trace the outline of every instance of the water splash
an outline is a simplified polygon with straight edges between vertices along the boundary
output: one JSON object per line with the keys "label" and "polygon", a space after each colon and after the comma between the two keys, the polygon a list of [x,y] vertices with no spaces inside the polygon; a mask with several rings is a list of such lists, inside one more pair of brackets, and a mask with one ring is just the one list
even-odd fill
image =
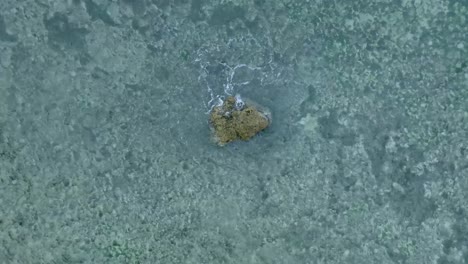
{"label": "water splash", "polygon": [[[197,50],[197,56],[194,62],[199,68],[199,72],[198,81],[205,89],[203,102],[208,113],[216,106],[221,105],[224,101],[226,97],[239,94],[239,99],[241,99],[240,95],[247,89],[257,89],[262,87],[265,79],[269,77],[272,70],[272,58],[271,49],[268,49],[266,45],[261,45],[259,41],[252,36],[243,36],[245,37],[234,39],[230,39],[227,44],[221,45],[213,43],[208,43]],[[255,82],[255,87],[252,83]]]}

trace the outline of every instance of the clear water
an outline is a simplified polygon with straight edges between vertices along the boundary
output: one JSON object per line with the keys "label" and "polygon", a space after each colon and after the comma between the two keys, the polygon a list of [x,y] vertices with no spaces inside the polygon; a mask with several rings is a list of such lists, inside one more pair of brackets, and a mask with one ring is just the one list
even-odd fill
{"label": "clear water", "polygon": [[[25,1],[7,0],[0,1],[0,263],[408,263],[468,263],[468,2],[448,0],[363,1],[279,1],[121,0]],[[239,94],[271,109],[274,121],[268,129],[250,141],[218,147],[210,139],[208,111],[226,96]]]}

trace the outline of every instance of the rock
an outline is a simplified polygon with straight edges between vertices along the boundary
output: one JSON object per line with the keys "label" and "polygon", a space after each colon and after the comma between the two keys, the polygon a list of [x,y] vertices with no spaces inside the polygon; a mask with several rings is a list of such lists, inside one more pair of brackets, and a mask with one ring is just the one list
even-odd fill
{"label": "rock", "polygon": [[242,140],[247,141],[261,131],[268,127],[271,122],[271,113],[267,109],[260,106],[249,100],[244,101],[237,95],[235,96],[230,96],[220,105],[214,107],[210,114],[210,121],[213,138],[218,145],[223,146],[228,143],[237,140]]}

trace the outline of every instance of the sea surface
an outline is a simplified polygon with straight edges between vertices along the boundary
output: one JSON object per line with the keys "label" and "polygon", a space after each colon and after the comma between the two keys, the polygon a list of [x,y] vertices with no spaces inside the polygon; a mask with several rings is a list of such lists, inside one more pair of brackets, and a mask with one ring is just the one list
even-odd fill
{"label": "sea surface", "polygon": [[[364,264],[468,264],[468,0],[217,0],[0,0],[0,264],[124,263],[137,264]],[[238,94],[272,110],[272,125],[251,140],[217,147],[210,134],[209,113],[211,108],[230,95]]]}

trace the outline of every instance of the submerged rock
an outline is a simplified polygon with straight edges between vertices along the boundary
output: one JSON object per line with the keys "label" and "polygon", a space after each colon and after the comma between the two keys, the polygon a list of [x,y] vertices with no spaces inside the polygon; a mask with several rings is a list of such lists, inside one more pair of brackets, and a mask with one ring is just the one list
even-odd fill
{"label": "submerged rock", "polygon": [[249,100],[244,101],[238,95],[234,96],[230,96],[220,105],[214,107],[210,114],[210,123],[214,141],[218,144],[222,146],[230,142],[237,140],[242,140],[247,141],[261,131],[268,127],[271,122],[271,114],[269,110],[260,106]]}

